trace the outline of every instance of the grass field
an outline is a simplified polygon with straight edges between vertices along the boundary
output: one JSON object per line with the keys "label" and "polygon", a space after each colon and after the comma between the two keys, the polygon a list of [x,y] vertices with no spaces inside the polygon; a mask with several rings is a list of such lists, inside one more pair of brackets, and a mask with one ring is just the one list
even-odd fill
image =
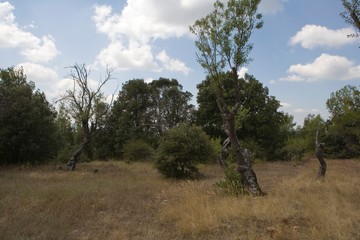
{"label": "grass field", "polygon": [[[0,239],[10,240],[35,239],[155,239],[163,240],[176,239],[308,239],[344,240],[360,239],[360,162],[353,160],[328,160],[328,171],[325,181],[315,181],[318,164],[317,160],[311,159],[300,164],[291,162],[259,163],[254,165],[260,185],[267,194],[263,197],[253,197],[247,196],[235,197],[224,195],[214,186],[215,182],[223,178],[223,173],[217,165],[203,166],[200,171],[205,176],[199,181],[175,181],[162,178],[149,163],[99,162],[79,164],[76,172],[58,171],[51,164],[32,168],[11,167],[0,169]],[[94,173],[93,169],[99,169],[99,173]]]}

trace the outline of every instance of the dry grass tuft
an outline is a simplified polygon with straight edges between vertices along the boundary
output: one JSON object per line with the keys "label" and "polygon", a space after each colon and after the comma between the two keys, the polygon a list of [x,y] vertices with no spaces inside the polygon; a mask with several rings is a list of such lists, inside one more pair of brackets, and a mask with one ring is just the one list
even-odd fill
{"label": "dry grass tuft", "polygon": [[[224,176],[218,166],[204,166],[200,171],[205,175],[204,179],[196,181],[173,181],[162,178],[150,164],[146,163],[127,164],[122,162],[95,162],[88,164],[80,164],[76,172],[55,171],[53,166],[44,166],[23,169],[9,168],[0,170],[0,239],[142,239],[300,239],[360,239],[360,214],[359,210],[360,184],[360,161],[328,161],[329,170],[325,181],[315,181],[318,164],[314,159],[302,165],[291,163],[256,163],[255,168],[260,184],[269,195],[255,198],[249,196],[233,197],[222,194],[213,184]],[[94,168],[99,171],[94,174]]]}

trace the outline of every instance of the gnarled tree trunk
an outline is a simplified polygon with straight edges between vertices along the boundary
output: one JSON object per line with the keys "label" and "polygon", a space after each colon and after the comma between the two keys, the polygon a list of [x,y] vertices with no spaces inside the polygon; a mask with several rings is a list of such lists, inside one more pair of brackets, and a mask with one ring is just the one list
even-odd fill
{"label": "gnarled tree trunk", "polygon": [[317,175],[317,178],[324,178],[326,173],[327,167],[327,165],[324,159],[324,151],[325,143],[320,143],[318,140],[318,131],[317,130],[316,135],[315,148],[316,146],[315,154],[318,159],[320,164]]}
{"label": "gnarled tree trunk", "polygon": [[251,194],[255,196],[261,196],[265,194],[261,189],[258,183],[256,175],[252,167],[252,163],[249,151],[243,149],[240,144],[238,138],[236,134],[235,121],[235,113],[233,112],[231,113],[229,112],[224,114],[225,126],[225,131],[229,138],[233,152],[234,158],[238,165],[237,170],[241,177],[242,184],[245,190]]}
{"label": "gnarled tree trunk", "polygon": [[[238,165],[236,170],[241,176],[242,185],[247,192],[254,196],[261,196],[265,194],[261,189],[257,180],[256,174],[252,168],[252,164],[250,155],[249,151],[246,150],[241,147],[239,140],[236,134],[236,124],[235,117],[241,105],[236,105],[231,111],[226,105],[222,94],[217,94],[217,103],[221,113],[224,122],[224,126],[225,132],[230,142],[233,152],[234,158]],[[219,156],[220,163],[225,167],[225,159],[220,157],[227,157],[228,153],[224,151],[223,155]],[[224,143],[226,143],[226,139]]]}
{"label": "gnarled tree trunk", "polygon": [[81,154],[84,150],[86,146],[90,141],[90,139],[89,137],[85,137],[78,147],[73,153],[70,158],[67,164],[67,166],[70,171],[74,171],[76,167],[76,165],[79,159]]}

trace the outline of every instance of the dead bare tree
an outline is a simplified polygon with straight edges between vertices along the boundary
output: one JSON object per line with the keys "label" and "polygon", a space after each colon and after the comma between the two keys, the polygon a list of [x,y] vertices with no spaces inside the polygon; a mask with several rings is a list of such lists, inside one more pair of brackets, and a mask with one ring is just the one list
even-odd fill
{"label": "dead bare tree", "polygon": [[69,113],[74,120],[81,128],[83,136],[79,145],[71,155],[67,164],[67,166],[71,171],[75,170],[76,166],[81,154],[94,136],[105,123],[106,116],[109,112],[112,104],[112,99],[110,104],[107,104],[101,91],[104,86],[112,79],[112,69],[107,68],[104,79],[100,79],[94,89],[93,88],[90,83],[89,77],[90,73],[90,68],[87,68],[85,64],[80,65],[76,64],[73,66],[69,67],[71,70],[69,76],[67,76],[73,80],[73,87],[71,90],[67,90],[65,95],[61,96],[59,101],[63,102],[68,110]]}
{"label": "dead bare tree", "polygon": [[318,130],[316,133],[315,148],[316,148],[315,153],[315,154],[318,159],[320,163],[319,170],[318,168],[317,178],[324,178],[326,173],[327,167],[327,165],[324,159],[324,153],[325,143],[320,143],[318,138],[319,132]]}

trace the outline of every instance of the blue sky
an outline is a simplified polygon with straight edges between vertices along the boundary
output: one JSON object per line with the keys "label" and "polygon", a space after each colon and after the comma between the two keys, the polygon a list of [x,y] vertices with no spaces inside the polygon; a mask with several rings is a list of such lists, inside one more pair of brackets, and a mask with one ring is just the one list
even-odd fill
{"label": "blue sky", "polygon": [[[34,81],[37,87],[46,93],[51,102],[67,89],[71,88],[71,81],[65,77],[69,72],[68,66],[85,63],[92,68],[91,77],[94,82],[100,79],[106,65],[115,68],[114,79],[105,89],[105,93],[109,95],[113,93],[117,86],[129,80],[140,78],[149,81],[160,77],[175,78],[183,85],[184,89],[193,93],[195,99],[197,92],[196,85],[205,78],[204,71],[197,63],[195,55],[194,37],[188,32],[188,26],[211,11],[213,1],[207,0],[77,0],[34,0],[30,1],[18,0],[0,1],[0,68],[22,65],[29,80]],[[251,56],[254,60],[246,67],[246,71],[251,74],[269,88],[270,95],[274,96],[283,104],[281,110],[293,115],[296,122],[300,125],[308,114],[320,114],[326,120],[329,115],[325,104],[331,93],[348,84],[359,86],[360,72],[360,38],[349,38],[348,35],[356,32],[351,26],[347,25],[339,15],[343,10],[340,0],[262,0],[259,11],[263,13],[264,27],[254,32],[251,41],[255,44]]]}

